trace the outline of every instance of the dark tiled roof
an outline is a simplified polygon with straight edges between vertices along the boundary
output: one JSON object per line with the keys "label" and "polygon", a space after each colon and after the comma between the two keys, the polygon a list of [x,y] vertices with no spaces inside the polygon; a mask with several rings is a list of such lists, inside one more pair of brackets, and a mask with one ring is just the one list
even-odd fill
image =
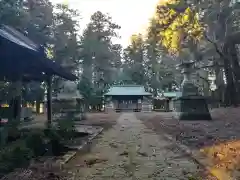
{"label": "dark tiled roof", "polygon": [[2,25],[0,28],[0,79],[7,79],[12,80],[17,78],[20,74],[25,76],[27,75],[29,80],[45,80],[46,75],[56,75],[69,80],[76,80],[77,77],[62,67],[57,63],[47,58],[46,57],[41,47],[33,42],[28,38],[16,30],[8,26]]}

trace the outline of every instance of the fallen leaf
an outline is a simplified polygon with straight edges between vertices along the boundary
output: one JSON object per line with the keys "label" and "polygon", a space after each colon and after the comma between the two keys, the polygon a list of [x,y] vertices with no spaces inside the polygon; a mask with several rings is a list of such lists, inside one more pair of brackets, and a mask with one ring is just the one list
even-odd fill
{"label": "fallen leaf", "polygon": [[126,151],[123,152],[118,155],[123,156],[128,156],[129,153]]}
{"label": "fallen leaf", "polygon": [[84,161],[85,162],[87,166],[91,166],[98,163],[106,162],[108,160],[106,159],[92,158]]}
{"label": "fallen leaf", "polygon": [[140,152],[138,151],[137,153],[142,156],[145,157],[147,157],[149,155],[145,152]]}
{"label": "fallen leaf", "polygon": [[114,148],[118,148],[117,144],[113,143],[111,143],[108,145]]}

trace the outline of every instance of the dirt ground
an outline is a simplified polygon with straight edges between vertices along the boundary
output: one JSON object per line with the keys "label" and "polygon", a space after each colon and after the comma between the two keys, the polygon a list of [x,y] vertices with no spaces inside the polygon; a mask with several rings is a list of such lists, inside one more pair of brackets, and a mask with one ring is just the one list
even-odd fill
{"label": "dirt ground", "polygon": [[[73,177],[71,174],[67,173],[64,169],[60,170],[59,167],[54,165],[56,160],[51,160],[51,158],[46,162],[41,162],[33,163],[29,168],[25,169],[18,169],[2,178],[1,180],[13,180],[17,179],[28,180],[38,180],[43,179],[54,180],[58,179],[59,180],[75,180],[77,179],[72,179]],[[87,119],[82,121],[79,121],[78,124],[91,125],[99,126],[103,127],[105,131],[114,126],[117,122],[117,120],[121,114],[119,113],[88,113],[87,115]],[[46,119],[47,119],[45,114],[41,114],[34,117],[34,120],[31,122],[26,124],[24,127],[40,128],[45,128]],[[41,158],[44,159],[46,158]]]}
{"label": "dirt ground", "polygon": [[[168,113],[159,113],[154,112],[150,113],[87,113],[87,119],[79,122],[79,124],[100,126],[104,128],[103,132],[95,141],[94,145],[91,146],[90,152],[85,153],[79,152],[76,157],[69,162],[62,170],[62,172],[68,172],[67,179],[70,180],[82,180],[86,179],[99,180],[103,179],[106,180],[146,180],[191,180],[215,180],[215,178],[210,177],[208,173],[201,167],[190,157],[179,149],[176,144],[162,137],[162,133],[167,133],[177,137],[188,136],[196,130],[192,130],[190,125],[194,122],[179,122]],[[221,115],[220,116],[222,119],[224,113],[220,110]],[[55,171],[57,175],[57,170],[50,170],[51,174]],[[66,179],[61,174],[59,179]],[[41,119],[37,123],[44,124]],[[185,127],[188,127],[187,133],[185,133]],[[197,132],[202,132],[202,130],[197,129]],[[175,131],[184,132],[179,134],[179,133]],[[188,142],[185,137],[185,143]],[[178,138],[180,141],[184,142],[184,141]],[[194,179],[197,177],[201,177],[198,179]],[[198,144],[196,139],[195,144]],[[199,125],[204,123],[200,122]],[[200,125],[196,127],[202,127]]]}
{"label": "dirt ground", "polygon": [[195,152],[200,151],[204,156],[211,166],[214,168],[220,169],[231,175],[234,179],[240,179],[240,120],[239,122],[240,114],[240,108],[220,108],[218,109],[213,109],[211,113],[213,120],[211,121],[179,121],[174,118],[173,114],[169,113],[138,113],[137,117],[142,120],[144,124],[148,127],[152,129],[157,133],[165,133],[171,136],[180,142],[186,145]]}
{"label": "dirt ground", "polygon": [[[77,124],[90,125],[96,126],[100,126],[104,128],[104,129],[108,129],[112,127],[115,123],[116,125],[116,121],[120,115],[120,113],[107,113],[101,112],[99,113],[87,113],[86,116],[86,120],[76,121]],[[33,121],[24,123],[24,127],[30,127],[35,128],[33,127],[40,128],[44,128],[46,125],[47,119],[47,115],[45,114],[41,114],[39,115],[34,115],[34,119]]]}
{"label": "dirt ground", "polygon": [[[104,128],[104,132],[97,140],[90,153],[86,154],[80,154],[72,161],[67,166],[67,170],[73,173],[73,180],[78,179],[95,179],[99,180],[104,179],[114,180],[121,179],[126,180],[134,178],[131,174],[135,174],[138,179],[147,179],[151,180],[158,179],[166,180],[170,179],[175,180],[179,179],[188,180],[190,176],[201,176],[201,179],[214,179],[207,173],[192,160],[189,156],[185,154],[174,144],[165,140],[160,136],[164,133],[170,135],[178,141],[186,145],[194,151],[199,151],[204,154],[214,168],[220,168],[229,173],[237,179],[240,179],[240,174],[238,170],[240,166],[240,142],[237,141],[240,136],[240,128],[238,118],[240,114],[240,109],[235,108],[221,109],[216,109],[211,112],[213,119],[212,121],[179,121],[170,113],[159,112],[143,113],[123,113],[132,115],[124,117],[122,113],[88,113],[86,120],[77,122],[80,124],[100,126]],[[144,152],[138,152],[135,147],[145,146]],[[43,120],[38,120],[35,124],[44,124]],[[116,178],[112,173],[117,172]],[[152,152],[159,154],[154,156]],[[128,139],[132,136],[134,140]],[[126,124],[125,119],[128,123]]]}
{"label": "dirt ground", "polygon": [[117,120],[121,114],[122,113],[117,113],[113,112],[111,113],[107,113],[101,112],[103,113],[87,113],[86,118],[87,116],[86,120],[79,121],[79,124],[89,125],[96,126],[100,126],[104,128],[104,130],[106,130],[110,128],[116,124],[117,122]]}
{"label": "dirt ground", "polygon": [[[201,168],[188,156],[183,152],[173,143],[165,139],[160,135],[156,133],[151,129],[146,127],[141,120],[137,119],[135,113],[121,113],[120,116],[113,127],[103,132],[97,140],[95,144],[88,153],[78,155],[64,167],[73,174],[74,179],[89,180],[89,179],[96,180],[141,180],[191,180],[189,179],[196,180],[192,177],[197,177],[201,171]],[[99,120],[99,116],[92,114],[94,116]],[[114,116],[105,115],[101,115],[102,117],[107,116],[112,117]]]}

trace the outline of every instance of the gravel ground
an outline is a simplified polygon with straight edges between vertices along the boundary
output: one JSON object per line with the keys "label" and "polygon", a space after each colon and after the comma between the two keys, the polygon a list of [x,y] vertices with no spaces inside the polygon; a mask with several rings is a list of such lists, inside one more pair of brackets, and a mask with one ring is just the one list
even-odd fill
{"label": "gravel ground", "polygon": [[110,129],[102,134],[98,139],[97,143],[88,154],[75,157],[69,164],[65,167],[74,174],[75,179],[88,180],[131,180],[135,179],[142,180],[187,180],[200,171],[198,165],[194,163],[191,159],[177,148],[173,143],[166,140],[152,130],[146,127],[141,121],[137,119],[134,113],[123,113],[118,119],[117,123]]}

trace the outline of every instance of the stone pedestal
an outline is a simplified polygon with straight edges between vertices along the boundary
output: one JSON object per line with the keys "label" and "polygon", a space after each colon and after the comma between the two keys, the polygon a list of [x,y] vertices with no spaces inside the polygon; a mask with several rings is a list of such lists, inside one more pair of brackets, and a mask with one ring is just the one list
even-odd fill
{"label": "stone pedestal", "polygon": [[174,109],[176,113],[177,118],[180,120],[211,120],[211,117],[205,97],[201,96],[198,92],[198,88],[193,84],[190,78],[191,68],[193,64],[193,62],[185,62],[179,66],[183,68],[182,73],[184,74],[184,78],[181,89],[182,93],[180,97],[179,97],[174,100]]}
{"label": "stone pedestal", "polygon": [[211,116],[209,112],[207,103],[205,98],[201,96],[183,96],[174,100],[174,103],[176,115],[179,120],[211,120]]}

